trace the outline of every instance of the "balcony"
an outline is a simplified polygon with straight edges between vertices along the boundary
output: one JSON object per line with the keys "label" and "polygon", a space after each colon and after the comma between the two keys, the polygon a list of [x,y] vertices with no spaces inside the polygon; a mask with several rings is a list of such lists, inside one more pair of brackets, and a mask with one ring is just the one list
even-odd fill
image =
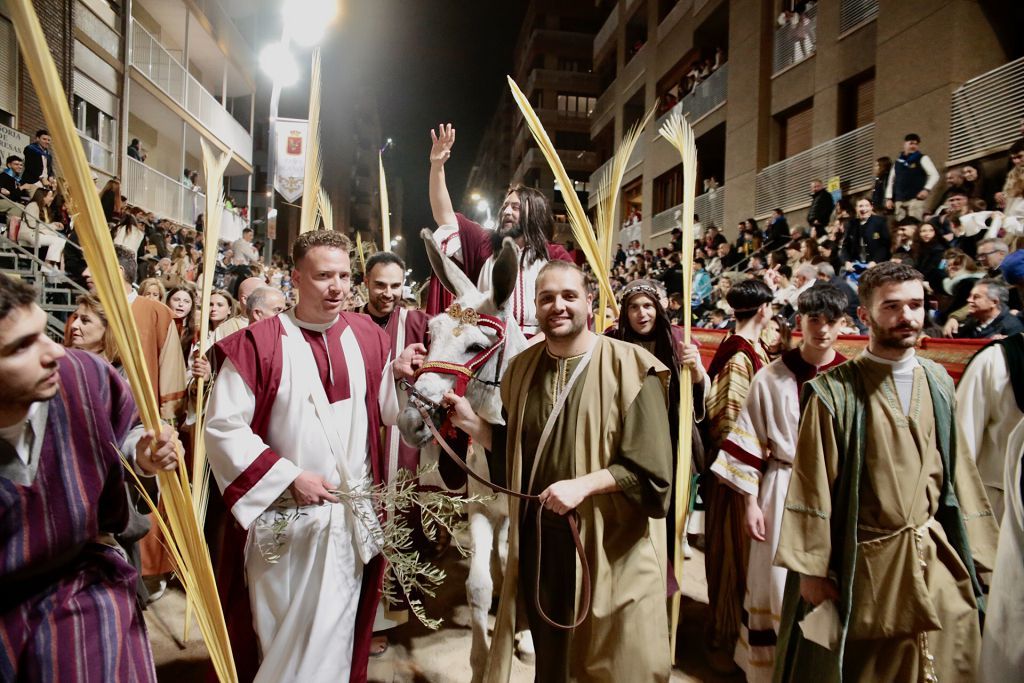
{"label": "balcony", "polygon": [[795,23],[789,22],[777,29],[774,36],[774,43],[773,76],[814,55],[816,48],[816,25],[817,5],[799,16]]}
{"label": "balcony", "polygon": [[[699,11],[700,7],[694,7],[692,1],[678,0],[669,12],[659,24],[657,28],[657,38],[659,42],[665,39],[668,35],[675,27],[679,23],[680,19],[691,11],[695,14]],[[703,5],[703,3],[698,0],[698,4]]]}
{"label": "balcony", "polygon": [[[611,171],[612,159],[611,157],[590,175],[589,182],[590,192],[588,198],[588,209],[595,206],[607,195],[607,189],[604,184],[606,176]],[[640,137],[627,163],[623,182],[630,180],[629,173],[641,165],[646,155],[646,142],[644,137]]]}
{"label": "balcony", "polygon": [[[715,225],[721,228],[724,221],[725,187],[720,187],[715,190],[696,197],[692,212],[698,215],[703,226]],[[652,219],[651,232],[652,237],[665,234],[677,227],[681,227],[684,205],[680,204],[654,215]]]}
{"label": "balcony", "polygon": [[[557,149],[557,153],[567,172],[588,173],[597,164],[597,156],[594,152]],[[535,168],[550,168],[541,150],[535,148],[527,150],[514,175],[518,179],[523,178],[528,170]]]}
{"label": "balcony", "polygon": [[613,5],[608,17],[603,25],[595,37],[593,43],[593,59],[595,64],[597,64],[604,51],[609,45],[616,31],[618,24],[618,7]]}
{"label": "balcony", "polygon": [[214,97],[158,42],[143,27],[132,20],[132,42],[130,64],[173,101],[179,105],[212,135],[248,164],[252,162],[252,137]]}
{"label": "balcony", "polygon": [[[189,188],[169,177],[158,172],[135,159],[124,156],[124,175],[122,179],[122,189],[130,204],[144,209],[154,214],[157,218],[166,219],[185,226],[194,226],[197,215],[205,213],[206,196],[201,192]],[[220,239],[229,242],[239,239],[248,222],[233,211],[224,208],[220,229]]]}
{"label": "balcony", "polygon": [[1024,116],[1024,58],[1020,58],[969,80],[952,93],[949,166],[974,160],[987,155],[1004,151],[1020,136],[1020,121]]}
{"label": "balcony", "polygon": [[877,17],[879,10],[879,0],[840,0],[839,34],[842,36],[872,21]]}
{"label": "balcony", "polygon": [[767,167],[757,174],[755,186],[755,217],[760,219],[771,214],[773,208],[779,207],[787,212],[810,204],[809,183],[818,178],[825,182],[834,177],[839,178],[844,194],[870,188],[873,181],[874,122],[833,139]]}
{"label": "balcony", "polygon": [[144,163],[129,157],[124,157],[123,191],[129,202],[155,214],[159,218],[166,218],[182,225],[190,226],[195,224],[196,216],[205,211],[205,195],[188,188],[181,183],[149,167]]}
{"label": "balcony", "polygon": [[628,98],[637,84],[642,82],[646,66],[646,56],[653,48],[649,48],[649,43],[645,43],[629,60],[618,75],[619,91],[626,94]]}
{"label": "balcony", "polygon": [[538,89],[548,89],[566,91],[581,95],[596,95],[600,89],[599,77],[595,74],[586,72],[578,72],[549,69],[533,69],[528,77],[524,91],[529,96]]}
{"label": "balcony", "polygon": [[692,125],[715,110],[726,102],[728,77],[728,62],[695,87],[695,88],[670,110],[657,119],[653,129],[657,132],[675,111],[681,111]]}

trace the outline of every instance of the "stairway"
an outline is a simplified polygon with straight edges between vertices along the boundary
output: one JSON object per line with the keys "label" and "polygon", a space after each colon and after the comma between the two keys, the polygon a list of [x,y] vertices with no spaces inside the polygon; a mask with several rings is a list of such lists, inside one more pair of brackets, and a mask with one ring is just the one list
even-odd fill
{"label": "stairway", "polygon": [[[35,286],[39,292],[39,305],[47,314],[47,334],[56,341],[63,343],[65,326],[68,316],[77,309],[76,301],[80,295],[89,292],[62,275],[47,277],[43,272],[44,261],[36,257],[31,250],[0,234],[0,273],[17,276],[26,282]],[[69,243],[67,248],[74,248],[77,246]]]}

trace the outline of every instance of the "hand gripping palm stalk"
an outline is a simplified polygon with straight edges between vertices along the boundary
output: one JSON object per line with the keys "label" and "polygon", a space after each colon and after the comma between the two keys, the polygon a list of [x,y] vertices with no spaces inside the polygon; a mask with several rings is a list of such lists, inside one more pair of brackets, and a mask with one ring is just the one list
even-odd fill
{"label": "hand gripping palm stalk", "polygon": [[[155,433],[162,431],[157,397],[142,354],[139,334],[126,296],[111,237],[85,155],[75,129],[63,87],[31,0],[10,0],[7,4],[27,69],[35,87],[70,194],[69,199],[78,211],[74,218],[83,251],[100,299],[107,313],[109,330],[114,337],[145,428]],[[147,497],[157,523],[164,536],[178,575],[196,608],[196,616],[217,675],[224,683],[235,683],[237,676],[205,538],[196,518],[188,478],[183,466],[176,471],[157,474],[163,501],[162,511]]]}

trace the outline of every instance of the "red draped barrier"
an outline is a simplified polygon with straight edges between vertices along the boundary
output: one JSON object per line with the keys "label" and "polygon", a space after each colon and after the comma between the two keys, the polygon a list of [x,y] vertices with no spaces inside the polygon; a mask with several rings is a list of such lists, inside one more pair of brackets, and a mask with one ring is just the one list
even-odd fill
{"label": "red draped barrier", "polygon": [[[947,339],[943,338],[923,338],[918,347],[918,352],[921,356],[942,364],[955,382],[959,381],[966,365],[974,354],[992,340]],[[720,343],[729,332],[724,330],[693,328],[692,335],[698,341],[704,366],[708,367]],[[866,347],[868,338],[860,335],[842,335],[837,342],[836,349],[845,356],[852,357],[858,354]],[[794,342],[799,341],[800,335],[797,331],[793,336]]]}

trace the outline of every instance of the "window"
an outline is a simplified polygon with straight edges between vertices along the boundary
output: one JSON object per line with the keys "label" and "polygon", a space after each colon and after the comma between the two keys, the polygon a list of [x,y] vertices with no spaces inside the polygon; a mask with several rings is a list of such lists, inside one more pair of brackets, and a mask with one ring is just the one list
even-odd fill
{"label": "window", "polygon": [[74,95],[74,101],[75,119],[76,127],[80,133],[110,148],[116,147],[116,124],[114,118],[100,110],[77,95]]}
{"label": "window", "polygon": [[808,100],[777,117],[779,128],[779,160],[784,159],[795,155],[808,149],[812,146],[812,135],[813,111],[812,100]]}
{"label": "window", "polygon": [[652,208],[654,215],[677,206],[683,202],[683,168],[680,164],[654,179]]}
{"label": "window", "polygon": [[0,16],[0,123],[9,126],[13,126],[17,105],[17,91],[19,58],[17,42],[12,23]]}
{"label": "window", "polygon": [[556,148],[562,150],[590,150],[590,137],[588,133],[584,133],[563,131],[556,131],[554,137],[554,143]]}
{"label": "window", "polygon": [[847,81],[840,85],[840,109],[839,134],[843,134],[869,124],[874,120],[874,90],[875,82],[873,70]]}
{"label": "window", "polygon": [[557,109],[560,116],[588,118],[590,117],[596,105],[596,98],[581,95],[563,94],[557,95]]}

